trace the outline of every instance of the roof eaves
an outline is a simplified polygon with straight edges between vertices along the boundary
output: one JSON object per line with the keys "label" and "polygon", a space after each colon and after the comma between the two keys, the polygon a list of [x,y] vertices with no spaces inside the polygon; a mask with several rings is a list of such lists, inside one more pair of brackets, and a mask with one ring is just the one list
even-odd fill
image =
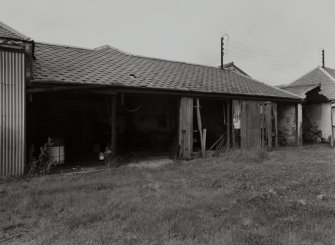
{"label": "roof eaves", "polygon": [[295,94],[290,92],[274,86],[272,86],[263,82],[257,80],[251,77],[237,72],[232,70],[232,72],[233,72],[241,76],[245,77],[254,81],[258,83],[262,84],[266,86],[277,90],[288,94],[297,98],[297,99],[301,99],[301,97]]}
{"label": "roof eaves", "polygon": [[[186,88],[165,88],[147,87],[149,86],[144,87],[140,87],[122,84],[117,82],[112,84],[108,83],[102,83],[88,84],[94,88],[100,88],[98,87],[105,88],[125,89],[129,89],[144,90],[142,89],[153,91],[170,91],[180,93],[186,92],[189,94],[197,95],[198,94],[206,95],[227,96],[231,97],[232,96],[236,96],[248,98],[265,98],[274,100],[285,101],[297,101],[302,99],[296,96],[298,98],[286,97],[277,96],[263,95],[259,95],[241,94],[231,93],[209,92],[205,92],[201,90],[193,90]],[[63,80],[47,79],[41,79],[37,80],[32,80],[31,83],[34,84],[38,84],[43,83],[45,86],[45,82],[50,83],[46,86],[69,84],[69,83]],[[88,83],[83,83],[71,82],[71,84],[76,85],[86,85]]]}

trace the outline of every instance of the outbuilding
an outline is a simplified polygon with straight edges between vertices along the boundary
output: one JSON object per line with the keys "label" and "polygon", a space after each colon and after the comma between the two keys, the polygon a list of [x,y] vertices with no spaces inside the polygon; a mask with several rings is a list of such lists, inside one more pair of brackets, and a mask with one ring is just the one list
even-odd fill
{"label": "outbuilding", "polygon": [[293,94],[258,81],[236,69],[226,69],[140,56],[129,54],[109,46],[90,49],[35,42],[17,35],[17,32],[5,25],[0,25],[1,115],[0,175],[21,175],[24,171],[26,150],[32,145],[41,146],[49,136],[64,145],[67,162],[87,162],[94,161],[98,153],[109,147],[114,155],[139,155],[168,154],[173,158],[189,159],[202,155],[206,155],[208,151],[220,151],[231,148],[264,148],[270,150],[281,145],[295,145],[301,143],[301,112],[300,97]]}
{"label": "outbuilding", "polygon": [[309,72],[290,84],[282,88],[285,90],[295,94],[302,98],[303,118],[303,131],[302,133],[304,142],[308,143],[309,142],[313,143],[328,142],[334,145],[335,110],[335,70],[324,66],[320,66]]}

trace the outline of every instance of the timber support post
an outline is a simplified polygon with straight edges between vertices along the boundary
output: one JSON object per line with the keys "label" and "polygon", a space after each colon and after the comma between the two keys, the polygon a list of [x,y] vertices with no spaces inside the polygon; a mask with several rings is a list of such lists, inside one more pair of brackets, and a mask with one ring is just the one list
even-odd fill
{"label": "timber support post", "polygon": [[296,125],[296,142],[297,146],[298,146],[302,145],[302,105],[298,103],[295,106]]}
{"label": "timber support post", "polygon": [[109,167],[116,166],[116,145],[117,139],[116,120],[117,101],[116,99],[117,95],[113,93],[109,99],[109,103],[108,109],[107,107],[110,117],[110,128],[111,132],[110,139],[110,149],[108,149],[105,153],[105,164]]}
{"label": "timber support post", "polygon": [[278,120],[277,107],[277,103],[273,103],[272,105],[273,113],[274,121],[274,125],[275,143],[274,141],[275,145],[275,149],[279,148],[278,147]]}
{"label": "timber support post", "polygon": [[226,125],[227,127],[226,132],[227,130],[226,136],[227,134],[226,145],[227,149],[230,149],[231,145],[231,129],[232,131],[231,122],[231,100],[228,100],[226,104],[226,116],[227,114],[226,121]]}
{"label": "timber support post", "polygon": [[193,152],[193,98],[187,97],[183,97],[180,99],[179,114],[179,141],[178,139],[179,145],[179,157],[182,159],[190,159]]}
{"label": "timber support post", "polygon": [[202,123],[200,109],[200,103],[198,97],[196,100],[197,122],[198,128],[199,133],[201,149],[202,157],[205,157],[206,155],[206,133],[207,133],[206,129],[202,129]]}

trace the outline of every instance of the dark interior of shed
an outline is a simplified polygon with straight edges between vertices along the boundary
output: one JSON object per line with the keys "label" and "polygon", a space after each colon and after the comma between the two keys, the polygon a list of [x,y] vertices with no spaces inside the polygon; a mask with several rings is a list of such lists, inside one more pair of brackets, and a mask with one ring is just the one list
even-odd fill
{"label": "dark interior of shed", "polygon": [[[227,133],[228,120],[230,120],[228,114],[228,110],[227,101],[220,100],[214,99],[200,99],[199,101],[201,118],[202,128],[207,130],[206,135],[206,150],[211,150],[215,151],[223,150],[227,143],[227,139],[229,135]],[[193,140],[194,138],[194,151],[199,151],[201,150],[199,130],[198,131],[197,110],[197,105],[198,104],[194,103],[193,123],[194,131]]]}
{"label": "dark interior of shed", "polygon": [[[100,152],[104,152],[106,147],[111,145],[111,95],[94,93],[76,92],[56,92],[54,93],[38,93],[28,96],[27,121],[27,145],[29,149],[33,144],[37,149],[45,143],[50,136],[58,144],[64,144],[65,152],[65,166],[98,163],[98,156]],[[117,155],[121,158],[131,155],[137,158],[144,157],[148,155],[169,155],[176,148],[178,124],[178,97],[131,94],[119,93],[116,98],[116,143]]]}

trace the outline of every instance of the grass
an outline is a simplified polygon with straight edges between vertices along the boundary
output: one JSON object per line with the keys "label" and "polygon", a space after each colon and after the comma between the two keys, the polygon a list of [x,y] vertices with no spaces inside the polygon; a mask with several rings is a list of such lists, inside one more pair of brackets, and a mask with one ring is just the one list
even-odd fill
{"label": "grass", "polygon": [[[305,146],[298,148],[293,147],[271,152],[229,152],[220,157],[182,162],[178,162],[155,169],[141,169],[125,167],[93,173],[69,175],[53,175],[31,179],[25,178],[0,180],[0,243],[11,244],[192,244],[335,244],[335,151],[326,146]],[[316,197],[322,193],[325,197],[322,201]]]}

